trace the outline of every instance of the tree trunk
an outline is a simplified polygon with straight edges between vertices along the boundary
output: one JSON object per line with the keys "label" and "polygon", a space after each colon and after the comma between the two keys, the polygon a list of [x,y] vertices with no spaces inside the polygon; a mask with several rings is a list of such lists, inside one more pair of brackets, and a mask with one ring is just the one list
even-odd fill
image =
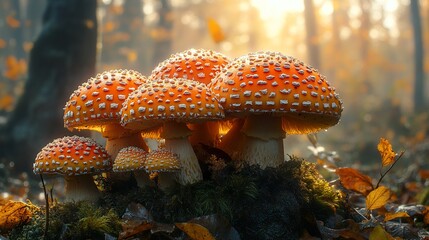
{"label": "tree trunk", "polygon": [[31,170],[33,160],[39,149],[55,138],[71,133],[64,129],[62,117],[64,105],[71,93],[80,84],[95,74],[96,39],[97,35],[96,6],[96,0],[49,0],[43,18],[43,29],[35,42],[30,54],[29,67],[29,74],[24,91],[9,119],[0,141],[2,152],[2,156],[15,163],[18,171],[27,171]]}
{"label": "tree trunk", "polygon": [[158,28],[168,33],[168,37],[155,40],[154,49],[156,49],[153,56],[153,66],[155,66],[166,59],[172,54],[171,51],[171,38],[172,24],[171,20],[172,19],[167,16],[171,13],[171,8],[170,1],[168,0],[161,0],[160,3],[161,6],[159,10],[159,17]]}
{"label": "tree trunk", "polygon": [[414,79],[415,77],[414,84],[414,109],[415,113],[423,112],[425,108],[424,83],[424,75],[423,58],[424,60],[423,51],[423,46],[422,29],[420,11],[419,1],[415,0],[410,0],[410,7],[411,13],[413,34],[414,46]]}
{"label": "tree trunk", "polygon": [[308,51],[308,58],[309,56],[308,62],[316,68],[320,68],[322,67],[320,63],[320,51],[318,43],[317,26],[316,16],[314,6],[313,0],[306,0],[304,1],[305,9],[305,14],[306,36],[306,40]]}

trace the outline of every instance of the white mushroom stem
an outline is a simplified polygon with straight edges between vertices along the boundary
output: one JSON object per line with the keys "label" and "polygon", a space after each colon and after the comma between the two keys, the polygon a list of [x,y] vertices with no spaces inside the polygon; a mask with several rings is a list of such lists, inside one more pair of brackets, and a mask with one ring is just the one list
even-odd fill
{"label": "white mushroom stem", "polygon": [[264,115],[252,115],[247,117],[241,131],[244,136],[244,140],[242,144],[240,144],[240,148],[237,153],[237,158],[250,165],[258,165],[263,169],[267,167],[276,167],[284,162],[284,158],[283,139],[285,134],[282,128],[282,122],[281,117],[275,117]]}
{"label": "white mushroom stem", "polygon": [[181,185],[185,185],[194,183],[202,180],[203,178],[201,169],[199,165],[198,160],[190,143],[187,137],[192,133],[187,127],[185,123],[179,123],[172,121],[168,122],[164,123],[163,131],[161,135],[165,140],[165,148],[170,151],[178,155],[179,159],[181,163],[181,169],[178,173],[178,181]]}
{"label": "white mushroom stem", "polygon": [[131,132],[130,130],[124,129],[121,125],[117,124],[109,124],[103,129],[102,134],[106,139],[106,150],[114,160],[121,149],[126,147],[133,146],[141,148],[148,152],[148,148],[144,140],[139,132]]}
{"label": "white mushroom stem", "polygon": [[94,182],[92,175],[75,175],[71,176],[65,176],[65,193],[67,201],[78,201],[85,200],[95,202],[101,195]]}

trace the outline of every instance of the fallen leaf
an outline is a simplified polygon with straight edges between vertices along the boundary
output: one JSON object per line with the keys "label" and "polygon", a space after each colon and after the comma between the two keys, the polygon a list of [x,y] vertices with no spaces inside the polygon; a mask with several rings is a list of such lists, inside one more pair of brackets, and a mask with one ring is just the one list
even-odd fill
{"label": "fallen leaf", "polygon": [[146,231],[151,230],[153,226],[153,223],[151,223],[147,222],[135,225],[129,222],[130,221],[126,221],[122,223],[122,232],[119,233],[118,240],[122,240],[127,239],[142,233]]}
{"label": "fallen leaf", "polygon": [[386,204],[390,197],[390,190],[387,188],[383,186],[380,186],[369,193],[366,198],[366,207],[368,210],[372,210],[377,209],[382,207]]}
{"label": "fallen leaf", "polygon": [[381,225],[377,225],[371,232],[369,238],[369,240],[394,240],[394,239],[390,234],[385,231]]}
{"label": "fallen leaf", "polygon": [[385,216],[384,221],[386,222],[397,218],[410,217],[406,212],[398,212],[394,213],[386,213]]}
{"label": "fallen leaf", "polygon": [[28,223],[30,221],[32,214],[31,210],[29,205],[23,202],[9,201],[6,204],[0,207],[0,233],[6,233],[13,229],[14,228],[22,224]]}
{"label": "fallen leaf", "polygon": [[212,18],[208,18],[207,20],[207,24],[208,30],[212,39],[213,39],[215,43],[219,43],[225,40],[225,36],[221,27],[218,22],[214,19]]}
{"label": "fallen leaf", "polygon": [[429,170],[425,169],[421,169],[423,170],[419,170],[419,175],[422,180],[424,180],[429,179]]}
{"label": "fallen leaf", "polygon": [[392,147],[389,141],[383,138],[380,138],[380,141],[377,147],[382,159],[382,167],[387,166],[391,164],[395,161],[395,155],[396,155],[392,148]]}
{"label": "fallen leaf", "polygon": [[357,170],[352,168],[337,168],[335,172],[336,172],[340,179],[341,184],[347,189],[358,192],[364,195],[364,196],[369,195],[367,194],[373,190],[373,188],[372,181],[370,177],[361,173]]}
{"label": "fallen leaf", "polygon": [[204,227],[199,224],[193,223],[175,223],[175,226],[184,232],[193,240],[215,240],[215,239],[209,231]]}

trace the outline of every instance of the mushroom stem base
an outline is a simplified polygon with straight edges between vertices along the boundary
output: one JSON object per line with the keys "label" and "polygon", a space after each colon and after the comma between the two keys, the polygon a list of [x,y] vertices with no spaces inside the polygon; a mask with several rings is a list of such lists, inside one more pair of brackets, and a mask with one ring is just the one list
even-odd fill
{"label": "mushroom stem base", "polygon": [[239,152],[234,152],[232,156],[233,159],[237,159],[246,163],[250,165],[259,165],[261,169],[265,169],[267,167],[276,167],[282,164],[284,161],[283,139],[278,139],[262,140],[258,138],[250,137],[246,137],[243,143]]}
{"label": "mushroom stem base", "polygon": [[178,181],[181,185],[185,185],[194,183],[202,180],[203,178],[201,169],[199,165],[198,160],[190,143],[186,137],[182,137],[184,138],[165,139],[165,148],[174,153],[178,155],[181,163],[181,169],[178,175]]}
{"label": "mushroom stem base", "polygon": [[100,193],[97,188],[94,182],[92,175],[79,175],[75,176],[65,176],[65,193],[67,201],[78,201],[85,200],[94,202],[100,197]]}

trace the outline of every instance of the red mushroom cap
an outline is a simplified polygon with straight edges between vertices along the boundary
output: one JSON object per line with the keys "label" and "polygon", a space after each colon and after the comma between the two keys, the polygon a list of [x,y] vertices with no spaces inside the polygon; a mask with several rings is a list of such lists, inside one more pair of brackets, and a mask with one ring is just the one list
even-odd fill
{"label": "red mushroom cap", "polygon": [[288,133],[310,133],[334,125],[339,121],[342,110],[342,103],[334,89],[318,71],[295,58],[276,52],[256,52],[237,58],[223,68],[221,72],[212,82],[210,86],[224,108],[226,113],[239,116],[246,116],[252,114],[266,114],[270,116],[283,116],[283,128]]}
{"label": "red mushroom cap", "polygon": [[37,154],[33,168],[34,173],[39,174],[43,173],[48,174],[77,175],[91,174],[108,171],[112,170],[112,160],[104,148],[93,140],[89,138],[74,136],[66,136],[68,137],[59,138],[48,144]]}

